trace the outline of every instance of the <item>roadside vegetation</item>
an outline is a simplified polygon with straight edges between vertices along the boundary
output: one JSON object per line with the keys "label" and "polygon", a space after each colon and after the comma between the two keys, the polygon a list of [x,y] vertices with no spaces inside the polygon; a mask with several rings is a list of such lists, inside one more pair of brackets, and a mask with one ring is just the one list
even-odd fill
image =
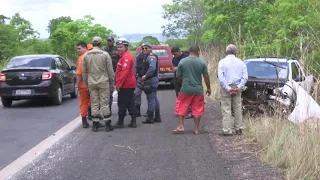
{"label": "roadside vegetation", "polygon": [[[320,61],[319,51],[320,39],[320,22],[317,20],[320,15],[319,11],[320,1],[310,0],[293,1],[287,0],[270,1],[268,0],[254,1],[248,0],[242,1],[204,0],[178,0],[171,4],[164,5],[165,12],[163,17],[176,23],[167,24],[164,28],[164,33],[170,36],[182,37],[180,35],[184,33],[183,37],[188,40],[188,45],[195,44],[200,44],[202,48],[202,57],[207,61],[211,79],[212,99],[219,100],[220,86],[217,80],[217,67],[219,60],[225,56],[224,51],[227,44],[234,43],[238,48],[238,57],[244,59],[254,56],[291,57],[298,59],[300,63],[308,74],[315,75],[319,83]],[[320,125],[319,120],[309,120],[300,125],[293,124],[286,119],[276,114],[272,117],[245,117],[245,138],[249,139],[258,144],[260,150],[257,152],[262,162],[283,171],[286,179],[320,179]],[[319,100],[319,88],[316,88],[313,96],[315,100]],[[201,15],[196,18],[195,14]]]}

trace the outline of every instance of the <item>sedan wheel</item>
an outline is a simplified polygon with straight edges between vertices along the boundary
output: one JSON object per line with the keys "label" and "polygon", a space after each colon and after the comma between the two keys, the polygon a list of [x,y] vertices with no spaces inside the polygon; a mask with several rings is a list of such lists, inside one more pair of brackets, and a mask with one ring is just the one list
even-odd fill
{"label": "sedan wheel", "polygon": [[56,92],[56,94],[54,98],[53,96],[53,101],[52,99],[54,105],[60,105],[62,103],[62,99],[63,97],[61,87],[59,87]]}
{"label": "sedan wheel", "polygon": [[74,92],[73,92],[70,94],[71,98],[77,98],[78,96],[78,90],[75,84],[74,85]]}

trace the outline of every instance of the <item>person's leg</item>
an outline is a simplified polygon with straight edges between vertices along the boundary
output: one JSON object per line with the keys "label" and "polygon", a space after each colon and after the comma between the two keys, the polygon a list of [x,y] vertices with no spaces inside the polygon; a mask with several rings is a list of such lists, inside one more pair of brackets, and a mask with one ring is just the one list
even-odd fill
{"label": "person's leg", "polygon": [[143,85],[140,77],[138,77],[137,81],[137,85],[134,92],[135,100],[136,113],[137,113],[136,117],[140,117],[141,115],[141,111],[140,113],[141,107],[141,96],[143,89]]}
{"label": "person's leg", "polygon": [[113,97],[113,93],[114,92],[110,91],[109,102],[109,106],[110,112],[112,115],[112,111]]}
{"label": "person's leg", "polygon": [[157,91],[155,92],[155,96],[156,100],[155,98],[156,102],[155,113],[154,122],[159,123],[161,122],[160,111],[160,106],[157,96]]}
{"label": "person's leg", "polygon": [[126,108],[127,101],[126,98],[126,93],[125,89],[123,89],[121,88],[119,92],[118,90],[118,99],[117,103],[118,107],[118,120],[116,124],[113,126],[116,128],[124,128],[124,119],[126,115],[127,106]]}
{"label": "person's leg", "polygon": [[90,92],[91,106],[92,119],[93,123],[92,130],[93,132],[97,132],[99,127],[99,113],[100,115],[99,106],[99,93],[98,89],[94,88],[90,88]]}
{"label": "person's leg", "polygon": [[234,113],[235,125],[236,134],[239,135],[243,134],[242,133],[243,126],[242,111],[242,104],[241,93],[238,94],[232,97],[232,105]]}
{"label": "person's leg", "polygon": [[127,126],[130,127],[135,128],[137,127],[136,122],[136,114],[137,114],[135,106],[135,102],[134,89],[129,89],[128,92],[128,101],[129,99],[128,108],[129,113],[131,116],[131,121],[129,125]]}
{"label": "person's leg", "polygon": [[103,118],[104,123],[105,121],[106,131],[108,132],[113,130],[113,128],[111,124],[111,114],[110,110],[109,105],[110,89],[108,88],[99,88],[100,106],[101,111]]}
{"label": "person's leg", "polygon": [[178,116],[178,126],[174,131],[173,129],[174,134],[176,132],[183,132],[184,130],[184,118],[187,114],[188,112],[188,108],[192,100],[192,97],[194,97],[190,95],[186,95],[180,92],[176,101],[175,112]]}
{"label": "person's leg", "polygon": [[199,134],[200,132],[199,128],[200,124],[200,120],[201,118],[204,114],[204,95],[198,95],[194,96],[191,102],[192,113],[194,117],[195,128],[194,131],[195,134]]}
{"label": "person's leg", "polygon": [[228,92],[223,89],[221,89],[221,109],[223,117],[222,121],[223,131],[222,133],[226,135],[232,135],[232,125],[231,118],[232,120],[231,113],[231,97],[228,93]]}
{"label": "person's leg", "polygon": [[151,93],[146,94],[148,103],[148,110],[147,112],[148,116],[145,121],[141,122],[145,124],[150,124],[154,123],[153,118],[155,110],[156,104],[155,92],[153,91],[149,92]]}
{"label": "person's leg", "polygon": [[79,101],[80,107],[80,114],[82,118],[82,122],[83,128],[87,128],[89,127],[89,123],[87,121],[88,110],[88,106],[90,99],[88,94],[88,90],[83,88],[80,88],[79,91],[79,97],[80,103]]}

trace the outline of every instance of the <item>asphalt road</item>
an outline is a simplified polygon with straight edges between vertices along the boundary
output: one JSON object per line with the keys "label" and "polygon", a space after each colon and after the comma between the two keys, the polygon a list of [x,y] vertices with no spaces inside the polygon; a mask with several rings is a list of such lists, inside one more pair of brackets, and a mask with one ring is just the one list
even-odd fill
{"label": "asphalt road", "polygon": [[71,121],[79,115],[79,110],[78,99],[72,99],[68,96],[64,96],[63,104],[59,106],[50,105],[45,102],[25,100],[21,101],[15,101],[11,108],[4,108],[0,105],[0,142],[1,146],[0,151],[0,170],[36,145]]}
{"label": "asphalt road", "polygon": [[[230,171],[225,164],[225,160],[213,149],[209,140],[207,132],[202,129],[200,135],[193,135],[193,120],[186,120],[185,134],[177,135],[170,133],[177,125],[177,120],[173,113],[175,99],[175,94],[173,90],[160,90],[158,94],[161,107],[162,123],[148,125],[140,123],[146,117],[142,117],[137,120],[138,128],[134,129],[128,128],[120,129],[110,132],[105,132],[103,127],[99,132],[95,133],[91,131],[91,125],[89,129],[84,129],[80,126],[47,151],[38,159],[23,169],[11,179],[35,179],[39,180],[43,179],[84,180],[98,180],[103,179],[110,180],[115,179],[120,180],[151,179],[155,180],[172,179],[188,179],[192,180],[209,179],[219,180],[232,179]],[[144,95],[142,98],[143,102],[142,113],[146,111],[146,103]],[[71,109],[78,107],[73,107],[69,109],[63,108],[60,110],[70,113]],[[202,120],[202,125],[209,119],[207,115]],[[70,105],[65,102],[65,107],[75,105],[70,100]],[[129,123],[130,117],[126,116],[125,125]],[[113,123],[116,123],[116,115],[113,115]],[[75,109],[75,117],[78,111]],[[114,112],[118,111],[114,108]]]}

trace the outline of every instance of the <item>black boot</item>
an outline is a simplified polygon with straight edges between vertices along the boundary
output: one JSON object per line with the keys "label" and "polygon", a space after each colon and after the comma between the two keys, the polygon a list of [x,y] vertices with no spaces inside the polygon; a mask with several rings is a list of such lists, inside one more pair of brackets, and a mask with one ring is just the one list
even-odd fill
{"label": "black boot", "polygon": [[137,105],[136,108],[136,117],[140,117],[141,115],[140,109],[140,105]]}
{"label": "black boot", "polygon": [[89,105],[88,110],[88,114],[87,118],[88,120],[92,120],[91,107]]}
{"label": "black boot", "polygon": [[154,122],[159,123],[161,122],[160,111],[161,110],[156,110],[155,113]]}
{"label": "black boot", "polygon": [[123,124],[124,120],[124,117],[120,116],[122,117],[119,116],[118,122],[112,127],[117,128],[124,128],[124,122]]}
{"label": "black boot", "polygon": [[114,129],[111,124],[111,120],[107,120],[105,124],[106,128],[106,132],[109,132],[114,130]]}
{"label": "black boot", "polygon": [[97,132],[99,127],[99,122],[97,122],[93,121],[92,130],[93,132]]}
{"label": "black boot", "polygon": [[148,117],[147,117],[145,121],[144,121],[141,123],[148,124],[153,124],[154,123],[153,118],[153,114],[155,113],[151,112],[147,112]]}
{"label": "black boot", "polygon": [[83,128],[88,128],[89,127],[89,123],[87,122],[87,118],[86,117],[82,117],[82,122]]}
{"label": "black boot", "polygon": [[136,121],[136,117],[135,116],[131,116],[131,123],[127,126],[133,128],[137,128]]}

